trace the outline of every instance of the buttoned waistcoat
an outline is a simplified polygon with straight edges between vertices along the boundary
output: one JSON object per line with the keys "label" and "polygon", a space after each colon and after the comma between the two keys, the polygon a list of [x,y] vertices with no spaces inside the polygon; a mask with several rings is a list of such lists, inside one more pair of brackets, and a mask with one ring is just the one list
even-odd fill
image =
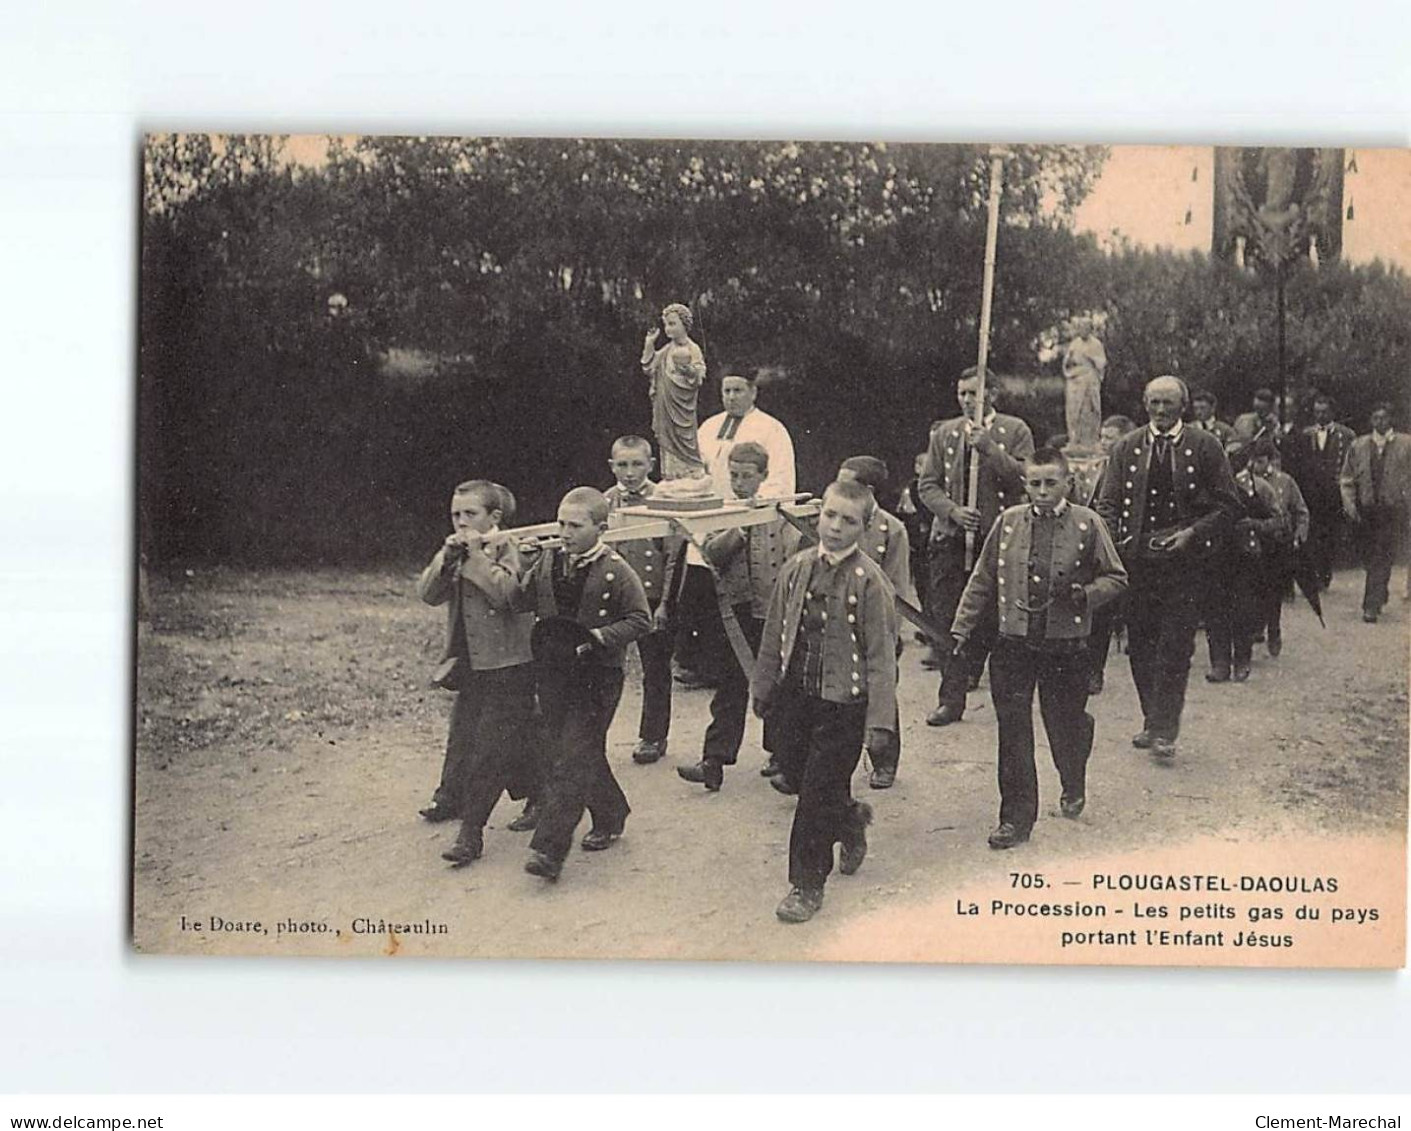
{"label": "buttoned waistcoat", "polygon": [[[932,525],[932,537],[960,537],[965,533],[955,517],[956,510],[968,504],[968,478],[964,472],[966,418],[962,416],[941,422],[932,432],[923,469],[918,479],[918,490],[922,501],[936,517]],[[1019,418],[996,412],[990,430],[998,450],[988,458],[975,451],[971,457],[981,460],[977,485],[977,505],[981,513],[981,533],[987,531],[1002,510],[1023,501],[1023,463],[1034,451],[1033,437],[1028,425]]]}
{"label": "buttoned waistcoat", "polygon": [[626,560],[610,547],[587,566],[588,574],[578,609],[559,611],[553,591],[553,570],[562,568],[563,550],[545,551],[522,579],[516,595],[516,607],[534,611],[541,620],[558,615],[572,616],[586,628],[601,630],[602,644],[591,653],[593,661],[604,667],[622,668],[625,646],[651,631],[651,616],[642,584]]}
{"label": "buttoned waistcoat", "polygon": [[[895,732],[898,621],[891,583],[874,561],[857,551],[832,572],[830,591],[826,594],[826,616],[823,637],[822,699],[838,703],[866,702],[866,728]],[[770,600],[751,686],[753,698],[768,705],[787,673],[797,639],[817,551],[816,547],[799,552],[784,565]]]}
{"label": "buttoned waistcoat", "polygon": [[[1175,496],[1178,527],[1193,529],[1196,538],[1187,551],[1187,560],[1199,560],[1215,556],[1234,519],[1243,513],[1230,466],[1220,442],[1209,432],[1186,427],[1172,450],[1173,466],[1172,486]],[[1137,540],[1142,531],[1149,494],[1149,473],[1154,448],[1149,427],[1138,428],[1121,439],[1113,448],[1095,507],[1127,564],[1142,556]],[[1156,531],[1146,530],[1147,537]]]}
{"label": "buttoned waistcoat", "polygon": [[[1052,603],[1046,607],[1045,639],[1087,638],[1092,632],[1092,614],[1121,595],[1128,585],[1128,576],[1103,521],[1094,510],[1070,503],[1063,512],[1045,520],[1054,524],[1047,579]],[[997,608],[1001,636],[1024,638],[1028,637],[1031,576],[1029,566],[1034,523],[1039,520],[1028,503],[1005,510],[989,534],[961,599],[950,631],[968,640],[988,608]],[[1074,581],[1083,585],[1084,597],[1078,601],[1069,592]]]}

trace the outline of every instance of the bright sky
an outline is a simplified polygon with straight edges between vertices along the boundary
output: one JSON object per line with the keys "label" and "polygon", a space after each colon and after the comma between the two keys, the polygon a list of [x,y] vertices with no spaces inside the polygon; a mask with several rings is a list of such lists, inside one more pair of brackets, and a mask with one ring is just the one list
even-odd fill
{"label": "bright sky", "polygon": [[[1094,232],[1105,243],[1115,230],[1139,246],[1208,251],[1211,236],[1213,147],[1113,147],[1108,163],[1092,193],[1076,212],[1075,223],[1079,230]],[[1344,222],[1344,257],[1355,264],[1381,258],[1411,271],[1411,150],[1351,150],[1345,156],[1350,165],[1354,156],[1357,164],[1345,174],[1344,206],[1353,205],[1353,220]]]}

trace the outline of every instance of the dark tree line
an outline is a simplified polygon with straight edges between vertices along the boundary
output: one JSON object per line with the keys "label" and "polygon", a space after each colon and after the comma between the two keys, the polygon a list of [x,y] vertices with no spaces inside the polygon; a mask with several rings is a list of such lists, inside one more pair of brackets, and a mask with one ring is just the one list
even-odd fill
{"label": "dark tree line", "polygon": [[[497,478],[519,494],[523,522],[545,518],[566,486],[606,480],[607,444],[622,431],[648,432],[650,411],[636,360],[643,332],[667,301],[690,302],[713,375],[740,368],[763,373],[761,401],[792,428],[804,487],[820,487],[841,457],[869,450],[891,461],[901,482],[933,419],[954,413],[954,376],[975,358],[986,160],[980,147],[382,138],[332,144],[323,160],[291,162],[277,139],[186,135],[151,139],[146,151],[142,258],[139,474],[144,546],[153,563],[212,559],[253,564],[352,562],[417,558],[439,537],[450,487],[470,475]],[[1232,411],[1271,378],[1272,300],[1258,280],[1206,259],[1134,252],[1108,256],[1064,225],[1101,170],[1102,150],[1019,146],[1007,163],[991,363],[1006,374],[1039,375],[1036,340],[1073,310],[1107,310],[1111,409],[1133,409],[1145,377],[1173,370],[1218,390]],[[1327,267],[1290,278],[1291,363],[1339,393],[1355,415],[1375,396],[1403,392],[1411,302],[1403,276]],[[1062,427],[1061,392],[1049,381],[1012,401],[1041,436]],[[702,416],[719,406],[714,387],[703,396]]]}

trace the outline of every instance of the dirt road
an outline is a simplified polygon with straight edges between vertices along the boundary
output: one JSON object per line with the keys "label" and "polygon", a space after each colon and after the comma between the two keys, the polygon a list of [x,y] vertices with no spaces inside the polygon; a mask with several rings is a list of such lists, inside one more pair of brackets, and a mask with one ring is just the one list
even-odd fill
{"label": "dirt road", "polygon": [[[937,684],[911,645],[902,659],[903,759],[895,789],[870,792],[861,767],[854,788],[876,808],[871,852],[857,877],[833,877],[822,914],[803,928],[777,924],[772,910],[786,890],[786,846],[793,805],[759,776],[758,723],[752,719],[741,759],[718,795],[680,781],[673,767],[697,758],[709,693],[677,692],[669,757],[648,768],[630,763],[640,697],[632,677],[610,734],[610,757],[634,809],[624,837],[607,853],[573,853],[557,886],[523,873],[528,836],[503,829],[518,807],[504,799],[491,818],[484,858],[466,870],[450,870],[438,857],[456,830],[416,818],[438,776],[450,696],[424,686],[440,640],[441,612],[417,604],[406,573],[244,575],[219,571],[153,583],[153,621],[141,627],[136,765],[135,935],[140,950],[240,952],[797,959],[836,952],[836,938],[894,905],[939,900],[967,885],[1001,882],[1006,873],[1202,840],[1249,844],[1327,836],[1403,836],[1406,809],[1408,606],[1396,603],[1378,626],[1362,625],[1356,613],[1360,576],[1342,573],[1326,598],[1327,629],[1302,605],[1286,607],[1284,655],[1272,661],[1259,646],[1249,684],[1207,685],[1200,639],[1179,759],[1162,766],[1128,744],[1141,722],[1124,655],[1110,658],[1106,691],[1089,706],[1098,720],[1087,811],[1078,822],[1054,817],[1058,783],[1040,739],[1041,818],[1029,845],[999,854],[984,844],[997,807],[993,714],[986,689],[973,693],[964,722],[941,731],[923,726]],[[378,921],[441,928],[443,934],[377,933]],[[266,933],[212,928],[212,916],[232,925],[260,921]]]}

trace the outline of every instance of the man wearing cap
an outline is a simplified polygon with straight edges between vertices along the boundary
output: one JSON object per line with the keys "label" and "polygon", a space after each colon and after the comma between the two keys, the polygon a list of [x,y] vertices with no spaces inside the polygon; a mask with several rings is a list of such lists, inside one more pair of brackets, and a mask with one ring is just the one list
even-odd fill
{"label": "man wearing cap", "polygon": [[1181,419],[1187,398],[1186,384],[1174,376],[1161,376],[1148,383],[1143,397],[1150,424],[1127,435],[1115,445],[1096,505],[1130,573],[1127,613],[1130,665],[1144,715],[1143,729],[1133,738],[1133,745],[1167,759],[1175,753],[1203,591],[1212,559],[1232,523],[1243,512],[1233,476],[1222,445],[1210,432],[1186,427]]}
{"label": "man wearing cap", "polygon": [[[950,625],[986,534],[1002,510],[1023,500],[1023,462],[1035,451],[1031,428],[1019,418],[995,412],[993,405],[994,376],[987,371],[984,386],[984,414],[980,425],[974,423],[981,388],[977,367],[964,369],[957,384],[957,398],[963,414],[934,426],[917,487],[922,501],[933,515],[930,547],[928,613],[935,624]],[[996,618],[987,617],[974,627],[963,650],[934,659],[927,665],[943,669],[937,708],[927,716],[927,725],[944,726],[963,718],[969,686],[980,675],[999,628]],[[977,460],[978,487],[974,506],[969,505],[970,472]],[[967,565],[967,534],[973,536],[974,550]]]}

